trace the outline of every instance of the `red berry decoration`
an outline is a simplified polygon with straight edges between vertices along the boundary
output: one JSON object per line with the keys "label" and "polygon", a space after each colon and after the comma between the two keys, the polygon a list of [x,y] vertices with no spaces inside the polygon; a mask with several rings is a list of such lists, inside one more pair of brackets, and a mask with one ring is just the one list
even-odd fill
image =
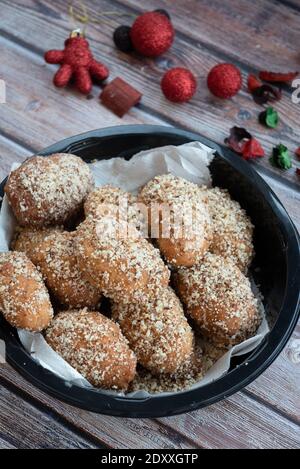
{"label": "red berry decoration", "polygon": [[76,31],[71,33],[70,37],[65,42],[65,48],[62,50],[51,50],[45,53],[45,62],[53,64],[60,64],[60,68],[56,73],[53,80],[55,86],[60,87],[64,87],[74,78],[75,87],[83,94],[87,94],[91,91],[92,85],[92,78],[99,80],[105,80],[109,74],[108,68],[101,63],[95,60],[90,50],[88,41]]}
{"label": "red berry decoration", "polygon": [[248,140],[242,145],[242,157],[246,160],[254,159],[262,157],[264,157],[265,153],[260,143],[253,137]]}
{"label": "red berry decoration", "polygon": [[195,92],[197,87],[197,82],[195,76],[187,69],[178,67],[169,70],[165,73],[161,81],[161,88],[166,98],[170,101],[180,103],[188,101],[191,99]]}
{"label": "red berry decoration", "polygon": [[207,85],[212,94],[219,98],[226,99],[230,98],[237,94],[240,89],[242,85],[242,78],[240,70],[235,66],[231,64],[227,63],[223,63],[215,66],[211,69],[208,75],[207,80]]}
{"label": "red berry decoration", "polygon": [[134,49],[141,54],[148,57],[156,57],[167,51],[173,43],[174,35],[174,30],[171,21],[163,14],[159,12],[148,12],[139,16],[132,25],[130,32],[131,39]]}

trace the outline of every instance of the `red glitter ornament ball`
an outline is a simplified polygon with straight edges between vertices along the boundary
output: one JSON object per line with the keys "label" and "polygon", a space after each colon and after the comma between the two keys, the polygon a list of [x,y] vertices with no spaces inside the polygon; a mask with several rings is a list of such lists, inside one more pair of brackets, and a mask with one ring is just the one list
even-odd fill
{"label": "red glitter ornament ball", "polygon": [[161,88],[166,98],[171,101],[180,103],[185,102],[191,99],[195,92],[197,87],[197,82],[195,76],[187,69],[178,67],[169,70],[165,73],[161,81]]}
{"label": "red glitter ornament ball", "polygon": [[240,70],[235,66],[229,63],[223,63],[215,66],[211,69],[208,75],[207,80],[207,85],[212,94],[220,98],[227,99],[232,97],[237,94],[240,89],[242,85],[242,78]]}
{"label": "red glitter ornament ball", "polygon": [[174,37],[174,30],[171,21],[163,14],[156,12],[148,12],[141,15],[136,19],[131,28],[130,33],[131,40],[135,50],[141,54],[148,57],[155,57],[160,55],[168,50],[172,44]]}

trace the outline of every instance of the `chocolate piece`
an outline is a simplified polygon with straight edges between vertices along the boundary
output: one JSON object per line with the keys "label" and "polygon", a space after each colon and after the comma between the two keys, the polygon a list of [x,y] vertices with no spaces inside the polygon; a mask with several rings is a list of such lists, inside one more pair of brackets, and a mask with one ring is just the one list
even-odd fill
{"label": "chocolate piece", "polygon": [[108,84],[103,90],[100,95],[100,99],[103,105],[105,106],[117,115],[117,116],[122,117],[135,105],[141,100],[142,94],[123,80],[121,78],[117,77]]}

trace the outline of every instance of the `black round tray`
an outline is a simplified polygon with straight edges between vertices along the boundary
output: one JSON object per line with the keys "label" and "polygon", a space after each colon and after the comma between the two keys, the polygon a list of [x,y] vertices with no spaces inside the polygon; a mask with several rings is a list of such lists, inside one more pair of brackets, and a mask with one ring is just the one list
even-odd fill
{"label": "black round tray", "polygon": [[[160,126],[137,125],[116,127],[93,131],[66,139],[47,148],[38,154],[46,156],[58,152],[68,152],[76,154],[87,160],[101,159],[121,156],[128,158],[139,151],[169,144],[177,145],[197,140],[215,149],[216,155],[210,167],[214,184],[228,189],[233,197],[239,201],[251,217],[255,227],[255,242],[256,258],[251,272],[261,286],[266,310],[273,323],[272,330],[252,353],[235,360],[231,370],[223,377],[196,390],[178,392],[168,396],[156,395],[142,399],[129,398],[105,394],[101,390],[87,389],[67,383],[57,376],[38,365],[24,349],[20,343],[15,330],[0,316],[0,337],[6,341],[6,358],[9,363],[33,384],[50,394],[68,403],[94,412],[123,417],[158,417],[169,416],[189,411],[206,406],[227,397],[247,385],[260,375],[273,361],[284,347],[296,324],[299,316],[299,293],[300,261],[299,238],[296,230],[287,213],[273,192],[252,167],[230,151],[197,134],[178,129]],[[0,187],[0,195],[3,196],[4,180]]]}

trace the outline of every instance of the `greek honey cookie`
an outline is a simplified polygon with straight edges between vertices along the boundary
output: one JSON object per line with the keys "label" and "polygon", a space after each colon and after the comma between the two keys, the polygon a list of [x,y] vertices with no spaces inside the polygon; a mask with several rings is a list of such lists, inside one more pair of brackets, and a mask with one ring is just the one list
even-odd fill
{"label": "greek honey cookie", "polygon": [[156,290],[149,295],[142,295],[135,301],[125,304],[120,302],[113,304],[112,311],[112,316],[120,325],[122,331],[128,340],[131,348],[136,354],[138,362],[156,375],[164,373],[170,374],[174,374],[181,368],[183,364],[189,361],[193,351],[193,342],[194,338],[193,333],[185,317],[181,303],[171,288],[164,288]]}
{"label": "greek honey cookie", "polygon": [[33,264],[24,253],[16,252],[6,252],[0,254],[0,308],[6,320],[13,326],[35,332],[41,331],[47,327],[53,316],[53,311],[48,292],[46,288],[41,275]]}
{"label": "greek honey cookie", "polygon": [[211,252],[222,256],[231,260],[245,273],[246,273],[254,255],[253,239],[253,226],[248,216],[237,201],[232,200],[227,190],[216,187],[208,189],[203,189],[203,199],[207,206],[212,221],[213,235],[210,247]]}
{"label": "greek honey cookie", "polygon": [[256,331],[261,321],[257,301],[253,294],[249,280],[232,261],[208,252],[199,266],[180,269],[175,275],[175,280],[178,293],[186,307],[186,311],[194,320],[205,337],[219,347],[230,346],[239,343],[253,335]]}
{"label": "greek honey cookie", "polygon": [[31,261],[36,265],[39,257],[38,247],[40,243],[44,241],[48,236],[53,234],[59,232],[63,231],[63,227],[56,226],[54,227],[41,228],[27,227],[17,227],[10,247],[11,250],[14,251],[24,252]]}
{"label": "greek honey cookie", "polygon": [[82,274],[79,267],[75,250],[74,237],[74,232],[68,232],[50,228],[39,231],[31,228],[24,228],[20,233],[14,244],[14,248],[20,251],[24,251],[41,272],[48,288],[58,302],[70,308],[81,308],[83,307],[94,308],[99,305],[101,297],[101,292],[97,288],[90,284]]}
{"label": "greek honey cookie", "polygon": [[182,178],[169,174],[157,176],[147,183],[141,190],[139,194],[139,200],[145,203],[149,208],[149,217],[151,221],[151,236],[157,238],[158,245],[167,263],[175,267],[182,266],[191,266],[199,262],[208,249],[210,244],[212,231],[209,214],[207,208],[203,202],[200,188],[195,184]]}
{"label": "greek honey cookie", "polygon": [[101,216],[110,214],[131,223],[138,228],[143,228],[143,224],[144,220],[143,215],[138,209],[138,201],[136,196],[117,187],[114,187],[110,185],[105,185],[95,189],[89,193],[84,204],[85,217],[91,215],[95,218]]}
{"label": "greek honey cookie", "polygon": [[89,166],[80,158],[71,154],[57,153],[47,157],[35,156],[28,159],[18,168],[11,173],[5,187],[5,191],[15,216],[19,224],[23,226],[30,226],[41,227],[49,225],[62,224],[68,221],[77,215],[82,207],[84,200],[94,185],[92,175]]}
{"label": "greek honey cookie", "polygon": [[98,220],[90,216],[77,228],[75,239],[76,250],[79,266],[82,272],[91,284],[102,291],[104,295],[116,301],[131,301],[136,294],[149,292],[158,285],[167,286],[169,281],[170,274],[168,269],[161,258],[158,250],[140,235],[139,231],[133,226],[109,216]]}
{"label": "greek honey cookie", "polygon": [[136,368],[136,359],[134,354],[130,349],[125,338],[122,334],[118,325],[100,313],[83,309],[81,310],[61,312],[55,316],[45,333],[45,338],[49,345],[73,367],[87,379],[90,383],[96,387],[115,390],[126,390],[130,382],[134,379]]}

